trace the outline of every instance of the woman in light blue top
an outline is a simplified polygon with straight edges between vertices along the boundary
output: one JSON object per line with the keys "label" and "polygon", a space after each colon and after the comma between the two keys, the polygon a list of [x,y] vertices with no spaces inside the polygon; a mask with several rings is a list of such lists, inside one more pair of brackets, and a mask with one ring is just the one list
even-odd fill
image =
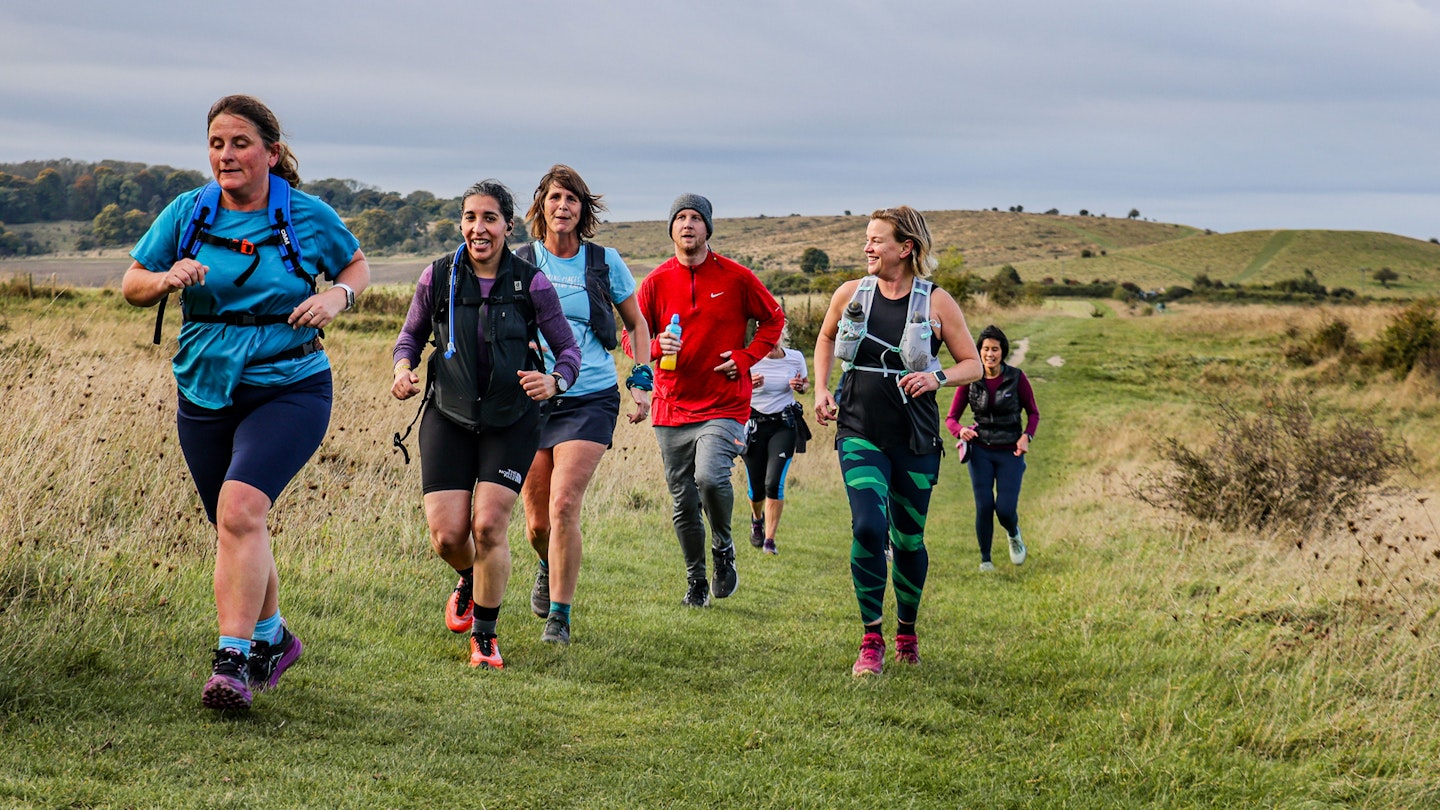
{"label": "woman in light blue top", "polygon": [[541,178],[525,220],[536,240],[516,253],[530,256],[559,292],[563,308],[583,354],[580,374],[574,386],[542,405],[547,416],[538,450],[522,491],[527,521],[527,537],[540,559],[532,597],[532,612],[546,620],[542,641],[566,645],[570,643],[570,615],[582,557],[581,510],[584,494],[612,438],[620,409],[619,380],[611,350],[616,344],[615,309],[637,348],[634,366],[624,383],[635,406],[627,418],[632,423],[642,422],[649,414],[652,379],[648,354],[650,335],[636,303],[634,278],[617,252],[585,241],[595,234],[604,205],[574,169],[557,163]]}
{"label": "woman in light blue top", "polygon": [[[280,122],[259,99],[238,95],[219,99],[208,114],[209,159],[216,182],[179,196],[159,216],[135,248],[121,287],[127,302],[152,307],[178,289],[184,320],[173,365],[179,391],[177,417],[180,445],[207,514],[218,535],[214,583],[220,637],[201,703],[212,709],[248,708],[254,691],[273,687],[303,648],[281,619],[278,600],[279,579],[267,531],[267,515],[278,496],[318,447],[328,427],[332,395],[331,367],[317,336],[369,283],[368,265],[356,239],[328,204],[298,190],[297,161],[281,138]],[[317,276],[333,281],[333,285],[317,291]]]}

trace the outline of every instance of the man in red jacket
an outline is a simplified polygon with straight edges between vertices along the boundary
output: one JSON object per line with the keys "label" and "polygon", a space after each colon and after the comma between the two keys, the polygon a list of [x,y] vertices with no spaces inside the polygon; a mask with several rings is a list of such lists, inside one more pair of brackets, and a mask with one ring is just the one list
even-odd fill
{"label": "man in red jacket", "polygon": [[[653,335],[651,356],[674,355],[675,368],[667,371],[663,362],[656,365],[651,414],[673,503],[673,522],[686,564],[688,584],[684,605],[706,607],[711,597],[728,598],[738,583],[730,522],[734,499],[730,478],[734,460],[743,450],[751,399],[750,367],[770,352],[780,336],[785,320],[778,303],[750,269],[711,251],[707,241],[713,233],[712,205],[705,197],[686,193],[673,202],[668,224],[676,255],[655,269],[641,282],[636,299]],[[714,583],[707,581],[704,550],[708,520],[715,567]],[[682,331],[679,337],[665,329],[677,314]],[[744,344],[749,320],[758,322],[752,341]]]}

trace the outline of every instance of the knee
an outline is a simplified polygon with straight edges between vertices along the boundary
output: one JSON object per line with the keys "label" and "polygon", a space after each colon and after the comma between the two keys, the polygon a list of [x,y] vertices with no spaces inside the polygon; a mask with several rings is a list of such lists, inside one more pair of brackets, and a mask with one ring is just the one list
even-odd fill
{"label": "knee", "polygon": [[861,546],[869,548],[877,548],[883,546],[889,532],[888,523],[883,519],[862,519],[852,521],[852,531],[854,538]]}
{"label": "knee", "polygon": [[477,555],[506,546],[508,542],[505,525],[483,524],[477,524],[472,527],[472,535],[474,539]]}
{"label": "knee", "polygon": [[572,525],[578,522],[583,500],[584,490],[576,491],[567,489],[553,494],[550,506],[550,517],[553,522],[568,525]]}
{"label": "knee", "polygon": [[430,538],[433,550],[442,557],[447,557],[454,553],[462,551],[468,548],[470,541],[470,531],[468,526],[464,527],[431,527]]}
{"label": "knee", "polygon": [[223,497],[217,505],[216,526],[218,534],[221,540],[250,538],[265,533],[268,510],[268,499],[239,497]]}
{"label": "knee", "polygon": [[696,488],[703,493],[710,493],[728,491],[731,481],[728,470],[722,475],[715,471],[707,470],[705,471],[697,471],[696,478]]}

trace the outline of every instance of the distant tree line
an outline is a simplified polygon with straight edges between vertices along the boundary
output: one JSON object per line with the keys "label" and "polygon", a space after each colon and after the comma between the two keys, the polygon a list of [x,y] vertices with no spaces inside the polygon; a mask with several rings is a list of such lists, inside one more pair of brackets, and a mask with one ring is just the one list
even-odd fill
{"label": "distant tree line", "polygon": [[[179,194],[204,184],[211,178],[201,172],[157,165],[108,160],[95,163],[66,159],[0,164],[0,255],[40,252],[36,241],[5,229],[5,225],[76,220],[91,222],[91,229],[79,238],[76,249],[131,243],[140,236],[164,207]],[[423,251],[452,245],[460,238],[457,224],[460,198],[441,199],[423,190],[403,196],[353,180],[329,178],[302,184],[301,189],[326,201],[343,217],[367,250]],[[518,223],[512,239],[526,239],[523,224]]]}

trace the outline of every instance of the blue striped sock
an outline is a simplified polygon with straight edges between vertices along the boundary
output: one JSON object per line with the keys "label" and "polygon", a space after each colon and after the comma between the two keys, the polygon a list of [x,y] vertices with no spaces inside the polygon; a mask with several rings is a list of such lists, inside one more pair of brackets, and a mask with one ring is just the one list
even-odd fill
{"label": "blue striped sock", "polygon": [[569,624],[571,611],[571,604],[551,601],[549,607],[549,614],[560,614]]}
{"label": "blue striped sock", "polygon": [[217,649],[233,649],[248,657],[252,647],[252,643],[250,639],[243,639],[229,636],[221,635],[217,645]]}
{"label": "blue striped sock", "polygon": [[257,624],[253,636],[253,640],[272,644],[279,642],[282,636],[282,621],[279,609],[269,618],[260,620]]}

